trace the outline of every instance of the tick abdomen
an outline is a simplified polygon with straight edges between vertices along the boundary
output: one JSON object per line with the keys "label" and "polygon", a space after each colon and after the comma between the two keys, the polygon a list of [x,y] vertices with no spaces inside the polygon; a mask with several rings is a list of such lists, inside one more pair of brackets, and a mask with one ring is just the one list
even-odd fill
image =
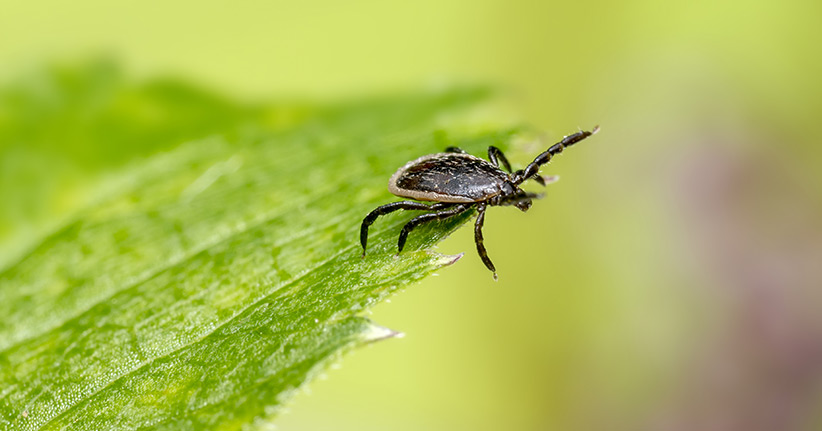
{"label": "tick abdomen", "polygon": [[506,173],[487,161],[468,154],[456,153],[440,153],[421,157],[408,163],[397,171],[389,180],[388,189],[393,195],[425,201],[464,203],[482,201],[501,194],[508,177]]}

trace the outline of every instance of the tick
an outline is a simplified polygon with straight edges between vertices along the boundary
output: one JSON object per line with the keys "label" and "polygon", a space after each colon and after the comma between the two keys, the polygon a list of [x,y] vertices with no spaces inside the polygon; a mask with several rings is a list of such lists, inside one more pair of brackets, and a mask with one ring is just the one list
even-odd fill
{"label": "tick", "polygon": [[509,162],[501,150],[493,146],[488,147],[488,161],[469,154],[457,147],[449,147],[442,153],[423,156],[408,163],[396,171],[389,180],[388,190],[396,196],[435,203],[429,204],[406,200],[383,205],[370,212],[364,219],[361,226],[360,239],[365,257],[369,226],[380,216],[399,210],[429,211],[412,219],[401,229],[398,241],[398,253],[402,251],[410,232],[424,223],[454,217],[473,208],[477,210],[474,232],[476,247],[480,258],[497,279],[496,270],[485,249],[482,232],[486,211],[489,206],[514,206],[524,212],[531,207],[533,199],[539,199],[541,195],[524,191],[519,186],[526,181],[533,180],[544,186],[557,178],[553,177],[547,179],[539,175],[540,167],[568,147],[598,132],[598,126],[589,131],[581,131],[565,137],[542,153],[523,169],[512,172]]}

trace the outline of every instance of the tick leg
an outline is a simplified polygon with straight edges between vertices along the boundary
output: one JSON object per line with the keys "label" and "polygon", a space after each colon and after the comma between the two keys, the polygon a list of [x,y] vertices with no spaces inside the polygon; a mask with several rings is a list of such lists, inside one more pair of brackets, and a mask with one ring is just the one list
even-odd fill
{"label": "tick leg", "polygon": [[495,166],[499,167],[501,162],[507,172],[512,172],[510,164],[507,159],[503,152],[498,148],[494,146],[488,146],[488,158]]}
{"label": "tick leg", "polygon": [[478,208],[478,213],[474,228],[476,248],[481,259],[485,265],[493,274],[494,279],[496,280],[497,276],[494,265],[488,256],[483,241],[482,228],[484,223],[485,213],[487,208],[485,204],[481,204]]}
{"label": "tick leg", "polygon": [[530,201],[534,199],[540,199],[545,195],[535,193],[527,192],[524,192],[511,195],[499,200],[499,202],[495,205],[506,206],[511,205],[515,205],[522,202]]}
{"label": "tick leg", "polygon": [[441,209],[444,205],[440,203],[432,205],[428,205],[417,202],[409,201],[399,201],[380,206],[369,213],[364,219],[361,226],[360,238],[363,249],[363,257],[365,257],[368,232],[369,226],[380,216],[385,215],[398,210],[434,210]]}
{"label": "tick leg", "polygon": [[[551,183],[556,181],[559,178],[556,176],[542,177],[541,175],[537,174],[532,177],[527,179],[532,179],[541,185],[544,186]],[[520,181],[525,170],[518,170],[512,174],[516,181],[524,182],[526,179]]]}
{"label": "tick leg", "polygon": [[590,131],[581,131],[565,137],[559,142],[553,145],[547,150],[539,155],[524,169],[520,175],[515,175],[514,183],[518,185],[527,180],[532,178],[537,175],[541,166],[550,162],[553,156],[562,152],[567,147],[573,145],[598,132],[599,128],[597,125]]}
{"label": "tick leg", "polygon": [[406,242],[408,234],[415,228],[424,223],[436,220],[442,220],[459,214],[471,208],[472,204],[460,204],[438,212],[420,215],[410,220],[402,229],[398,241],[398,253],[402,251]]}
{"label": "tick leg", "polygon": [[531,178],[532,179],[538,183],[543,186],[553,183],[559,180],[559,176],[555,175],[552,175],[544,177],[538,174]]}
{"label": "tick leg", "polygon": [[452,146],[448,146],[444,151],[447,153],[457,153],[466,154],[468,153],[464,150],[458,147]]}

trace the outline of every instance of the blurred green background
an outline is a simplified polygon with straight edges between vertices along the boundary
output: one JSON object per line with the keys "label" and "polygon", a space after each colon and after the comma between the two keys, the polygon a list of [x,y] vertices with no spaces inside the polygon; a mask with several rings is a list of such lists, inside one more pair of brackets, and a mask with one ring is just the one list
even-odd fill
{"label": "blurred green background", "polygon": [[[542,172],[562,177],[526,215],[509,208],[494,208],[487,216],[485,238],[501,278],[496,284],[475,255],[470,229],[464,228],[439,247],[445,253],[467,252],[463,261],[378,307],[371,318],[408,335],[355,352],[294,400],[290,412],[278,420],[279,429],[494,430],[814,430],[822,428],[822,216],[822,130],[818,127],[822,106],[822,5],[819,1],[569,2],[482,1],[468,2],[163,2],[2,2],[0,8],[0,80],[7,82],[45,63],[107,54],[138,79],[170,73],[207,85],[240,100],[330,100],[431,86],[483,82],[505,89],[504,101],[526,122],[546,132],[543,141],[510,156],[518,166],[565,134],[600,123],[603,132],[559,158]],[[2,232],[6,240],[25,237],[26,231]]]}

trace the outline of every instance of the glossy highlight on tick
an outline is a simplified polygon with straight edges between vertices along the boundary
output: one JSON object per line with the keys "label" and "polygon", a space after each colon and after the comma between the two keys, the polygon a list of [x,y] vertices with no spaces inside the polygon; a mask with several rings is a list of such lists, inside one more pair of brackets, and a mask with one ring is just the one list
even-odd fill
{"label": "glossy highlight on tick", "polygon": [[[555,177],[544,178],[539,173],[540,167],[550,162],[554,155],[598,132],[598,125],[590,131],[581,131],[565,137],[542,153],[523,169],[512,172],[510,164],[500,149],[493,146],[488,147],[488,161],[469,154],[457,147],[447,147],[443,153],[427,155],[411,161],[396,171],[389,180],[388,188],[391,193],[400,197],[417,200],[395,202],[380,206],[369,213],[361,224],[360,239],[365,257],[369,226],[380,216],[399,210],[416,210],[428,212],[412,219],[402,227],[398,241],[398,252],[401,252],[411,231],[424,223],[456,216],[473,208],[478,209],[474,228],[475,240],[478,253],[486,267],[497,277],[495,266],[488,256],[483,241],[482,228],[488,206],[514,206],[524,212],[531,207],[533,199],[539,199],[541,195],[524,191],[519,186],[526,181],[533,180],[544,186],[554,181]],[[418,201],[435,202],[430,205]]]}

